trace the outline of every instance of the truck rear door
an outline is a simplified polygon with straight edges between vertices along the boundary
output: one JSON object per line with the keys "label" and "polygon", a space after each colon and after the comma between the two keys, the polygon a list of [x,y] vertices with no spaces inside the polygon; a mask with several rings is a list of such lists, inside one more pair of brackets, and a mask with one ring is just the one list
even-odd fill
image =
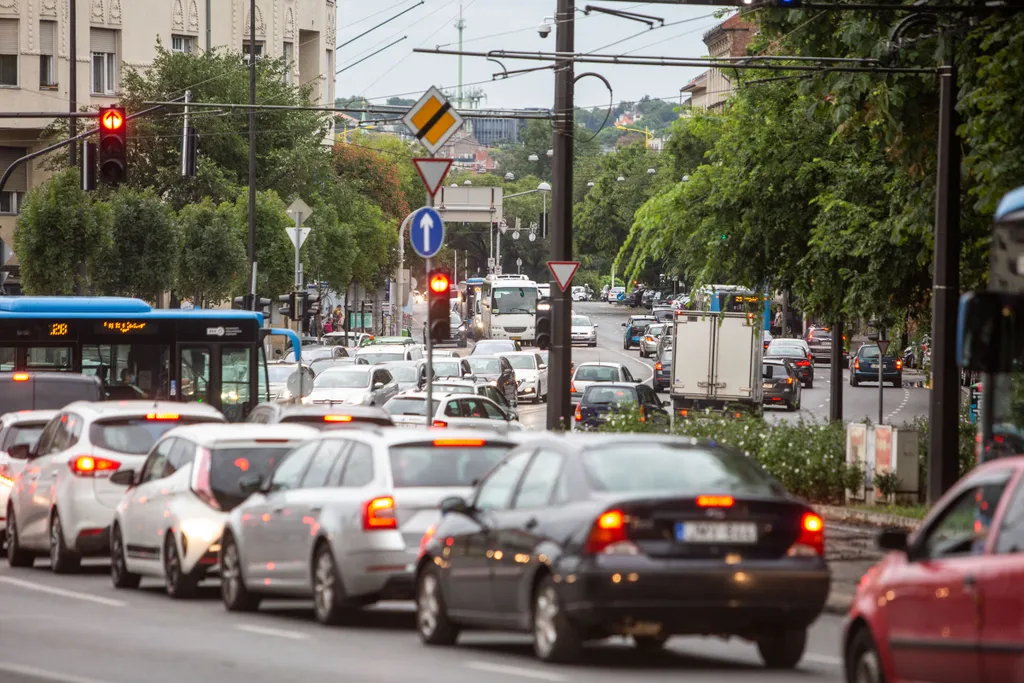
{"label": "truck rear door", "polygon": [[716,335],[713,390],[712,396],[717,399],[731,401],[758,401],[761,388],[760,365],[759,361],[761,354],[760,326],[761,320],[757,318],[751,319],[742,314],[722,314],[714,331]]}
{"label": "truck rear door", "polygon": [[672,395],[683,395],[692,397],[709,396],[711,389],[715,319],[711,316],[695,312],[675,317],[672,370],[673,376],[671,390]]}

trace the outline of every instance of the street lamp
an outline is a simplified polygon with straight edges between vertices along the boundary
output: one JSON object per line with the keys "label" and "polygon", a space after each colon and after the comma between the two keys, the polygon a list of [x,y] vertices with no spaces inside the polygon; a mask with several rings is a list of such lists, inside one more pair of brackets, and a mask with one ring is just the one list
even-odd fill
{"label": "street lamp", "polygon": [[539,161],[539,156],[536,154],[530,154],[528,157],[528,161],[532,162],[536,162]]}
{"label": "street lamp", "polygon": [[621,175],[617,177],[617,182],[622,182],[626,180],[624,176]]}
{"label": "street lamp", "polygon": [[553,149],[549,149],[548,151],[547,149],[546,155],[548,158],[552,158],[554,154],[554,153]]}
{"label": "street lamp", "polygon": [[515,176],[513,173],[509,172],[504,175],[505,180],[510,182],[515,180]]}
{"label": "street lamp", "polygon": [[653,175],[657,172],[655,168],[649,168],[648,167],[647,172],[649,175]]}

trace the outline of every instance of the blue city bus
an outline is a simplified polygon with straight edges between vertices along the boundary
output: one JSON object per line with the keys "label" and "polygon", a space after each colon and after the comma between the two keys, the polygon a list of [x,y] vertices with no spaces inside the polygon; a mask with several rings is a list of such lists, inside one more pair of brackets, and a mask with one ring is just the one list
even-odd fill
{"label": "blue city bus", "polygon": [[144,399],[205,402],[221,410],[230,421],[244,421],[256,404],[269,400],[269,386],[264,339],[272,334],[286,335],[298,355],[301,345],[298,336],[290,330],[264,329],[262,313],[237,310],[196,310],[156,309],[139,299],[108,297],[60,297],[0,296],[0,371],[55,371],[96,375],[108,387],[119,386],[118,395]]}
{"label": "blue city bus", "polygon": [[702,289],[698,297],[701,301],[700,308],[712,312],[744,312],[757,314],[763,316],[763,330],[769,330],[771,325],[771,310],[769,298],[748,288],[730,285],[710,285]]}

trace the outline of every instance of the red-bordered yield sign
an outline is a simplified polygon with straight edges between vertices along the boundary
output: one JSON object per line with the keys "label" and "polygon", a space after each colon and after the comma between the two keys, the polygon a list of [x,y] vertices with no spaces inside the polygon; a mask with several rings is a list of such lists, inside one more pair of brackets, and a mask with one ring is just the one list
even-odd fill
{"label": "red-bordered yield sign", "polygon": [[412,162],[431,197],[434,197],[440,188],[448,174],[453,163],[453,159],[417,158],[413,158]]}
{"label": "red-bordered yield sign", "polygon": [[549,269],[562,292],[565,292],[569,286],[576,272],[580,265],[580,262],[562,261],[549,261],[547,264]]}

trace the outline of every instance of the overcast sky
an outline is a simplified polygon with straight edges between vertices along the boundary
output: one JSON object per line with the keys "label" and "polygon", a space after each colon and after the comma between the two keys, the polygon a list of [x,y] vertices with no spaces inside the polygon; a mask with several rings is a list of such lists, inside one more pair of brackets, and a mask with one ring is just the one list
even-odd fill
{"label": "overcast sky", "polygon": [[[453,87],[458,83],[458,57],[413,54],[412,49],[442,46],[457,50],[458,33],[455,27],[462,4],[465,22],[464,49],[478,51],[500,49],[554,51],[554,31],[546,40],[539,37],[537,27],[554,13],[556,0],[425,0],[417,7],[420,0],[338,0],[338,45],[410,7],[415,9],[337,51],[337,69],[342,69],[405,35],[408,39],[336,76],[338,96],[362,94],[381,104],[390,96],[417,98],[428,86]],[[701,34],[719,22],[711,14],[715,8],[590,0],[577,0],[578,9],[589,4],[664,18],[666,26],[649,31],[647,25],[607,15],[577,13],[576,51],[595,51],[606,54],[664,55],[700,58],[708,53]],[[491,75],[501,68],[483,58],[465,57],[463,83],[480,83],[488,98],[479,106],[490,108],[552,107],[553,101],[553,77],[549,70],[491,82]],[[597,70],[611,81],[615,102],[637,100],[645,95],[677,101],[679,89],[702,69],[661,67],[578,65],[576,71]],[[607,89],[596,79],[583,79],[577,86],[576,105],[590,107],[607,106]],[[539,62],[505,61],[508,70],[537,66]]]}

